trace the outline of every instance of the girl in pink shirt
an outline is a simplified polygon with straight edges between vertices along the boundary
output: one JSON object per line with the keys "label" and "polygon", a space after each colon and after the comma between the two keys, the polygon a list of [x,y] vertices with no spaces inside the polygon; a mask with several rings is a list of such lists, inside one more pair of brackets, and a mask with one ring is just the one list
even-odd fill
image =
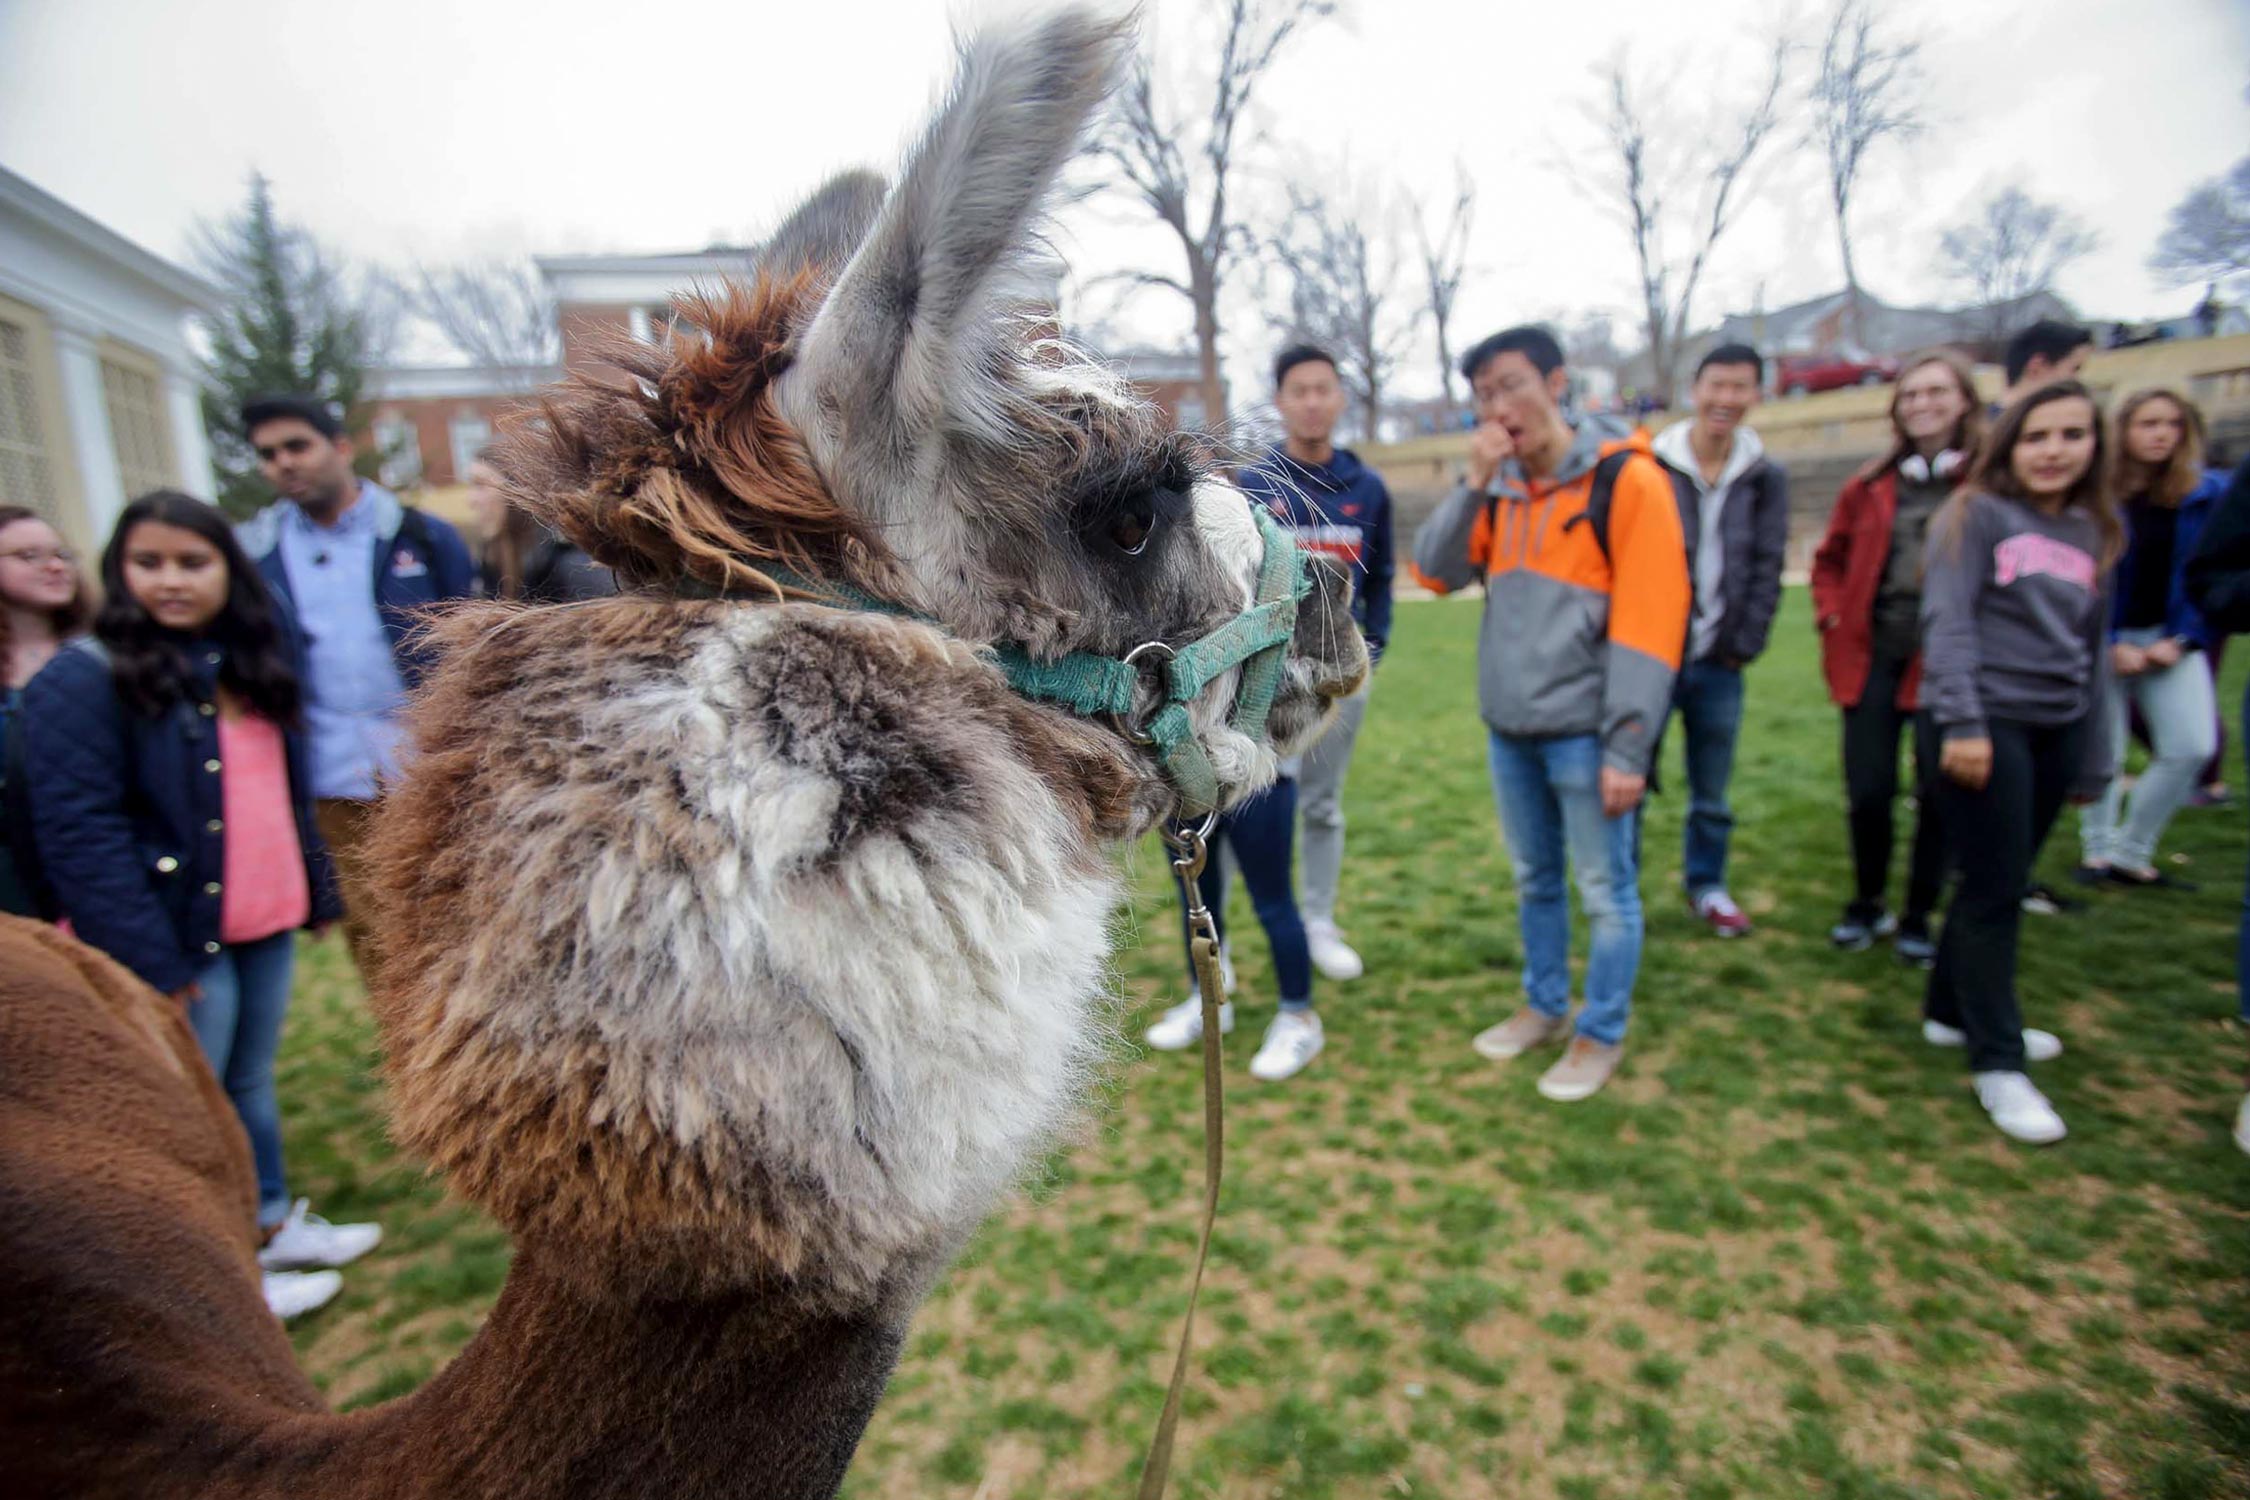
{"label": "girl in pink shirt", "polygon": [[381,1236],[377,1225],[326,1225],[290,1195],[285,1179],[274,1065],[291,987],[295,930],[340,915],[336,884],[314,823],[299,728],[301,700],[295,631],[215,508],[180,493],[156,492],[127,505],[101,559],[105,595],[92,638],[60,650],[24,692],[25,767],[34,836],[42,867],[77,938],[105,951],[183,1008],[248,1135],[256,1164],[271,1306],[298,1311],[334,1293],[334,1268],[366,1252]]}

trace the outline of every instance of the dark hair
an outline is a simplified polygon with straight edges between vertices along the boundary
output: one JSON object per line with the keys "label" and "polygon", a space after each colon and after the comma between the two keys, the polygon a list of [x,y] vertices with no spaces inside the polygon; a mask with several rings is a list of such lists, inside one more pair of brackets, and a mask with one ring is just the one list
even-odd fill
{"label": "dark hair", "polygon": [[246,439],[260,426],[275,420],[294,419],[303,421],[323,437],[332,442],[345,435],[345,426],[328,403],[309,397],[284,394],[255,396],[240,407],[242,430]]}
{"label": "dark hair", "polygon": [[2066,399],[2083,399],[2091,412],[2094,448],[2087,468],[2063,498],[2062,509],[2082,508],[2094,520],[2102,538],[2101,565],[2106,571],[2125,550],[2125,531],[2110,490],[2106,453],[2106,423],[2087,386],[2073,378],[2040,386],[2003,411],[1989,435],[1980,446],[1961,485],[1932,524],[1951,546],[1958,547],[1968,504],[1979,493],[2025,501],[2029,500],[2012,467],[2012,454],[2030,414],[2042,406]]}
{"label": "dark hair", "polygon": [[1968,458],[1973,455],[1983,441],[1985,430],[1985,404],[1977,390],[1973,371],[1966,357],[1951,349],[1930,349],[1912,355],[1903,362],[1892,384],[1893,394],[1887,410],[1893,431],[1893,442],[1884,455],[1859,471],[1857,477],[1868,481],[1894,468],[1905,456],[1915,451],[1915,443],[1907,436],[1900,421],[1899,407],[1904,381],[1920,369],[1936,364],[1948,369],[1965,403],[1945,446]]}
{"label": "dark hair", "polygon": [[2055,363],[2067,357],[2074,349],[2093,343],[2092,335],[2080,325],[2044,318],[2019,331],[2010,339],[2005,352],[2005,374],[2010,387],[2020,382],[2031,360],[2036,357]]}
{"label": "dark hair", "polygon": [[1510,352],[1521,353],[1543,377],[1564,366],[1565,360],[1561,347],[1549,330],[1536,325],[1519,325],[1489,336],[1477,343],[1461,358],[1460,369],[1463,378],[1473,383],[1479,371],[1500,355]]}
{"label": "dark hair", "polygon": [[137,713],[157,718],[189,695],[192,676],[179,636],[158,624],[131,592],[123,575],[128,536],[141,523],[152,522],[184,529],[212,544],[228,569],[228,596],[220,611],[205,628],[205,635],[223,651],[217,680],[263,717],[291,727],[298,722],[302,695],[279,612],[261,575],[243,551],[224,515],[211,505],[177,491],[155,491],[133,501],[121,513],[101,559],[101,574],[106,595],[93,629],[108,650],[114,683],[121,698]]}
{"label": "dark hair", "polygon": [[1302,364],[1314,362],[1327,363],[1333,372],[1339,369],[1333,356],[1324,349],[1309,343],[1298,343],[1283,349],[1275,358],[1273,369],[1274,388],[1278,391],[1290,370]]}
{"label": "dark hair", "polygon": [[[82,632],[94,615],[94,594],[82,570],[74,569],[74,590],[70,601],[50,613],[52,626],[58,638],[65,638]],[[39,521],[53,529],[53,523],[45,516],[27,507],[15,505],[0,505],[0,529],[25,520]],[[6,610],[0,608],[0,674],[11,659],[14,644]]]}
{"label": "dark hair", "polygon": [[1745,343],[1731,342],[1720,344],[1704,355],[1695,367],[1694,375],[1699,378],[1704,371],[1714,366],[1748,365],[1753,368],[1755,380],[1762,385],[1765,373],[1765,362],[1761,354],[1753,347]]}

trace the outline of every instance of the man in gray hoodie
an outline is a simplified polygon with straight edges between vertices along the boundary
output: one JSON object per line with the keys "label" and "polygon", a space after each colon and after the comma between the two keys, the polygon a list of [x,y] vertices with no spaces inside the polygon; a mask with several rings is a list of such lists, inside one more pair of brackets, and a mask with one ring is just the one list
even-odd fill
{"label": "man in gray hoodie", "polygon": [[1766,455],[1760,438],[1744,421],[1758,402],[1764,374],[1764,359],[1749,345],[1730,343],[1713,348],[1699,363],[1690,392],[1695,416],[1664,429],[1651,446],[1670,474],[1681,515],[1694,586],[1685,662],[1676,682],[1674,704],[1683,725],[1690,800],[1685,826],[1684,883],[1691,908],[1720,938],[1747,934],[1751,923],[1727,890],[1726,868],[1733,817],[1727,796],[1744,703],[1743,669],[1764,650],[1778,605],[1788,529],[1787,473]]}

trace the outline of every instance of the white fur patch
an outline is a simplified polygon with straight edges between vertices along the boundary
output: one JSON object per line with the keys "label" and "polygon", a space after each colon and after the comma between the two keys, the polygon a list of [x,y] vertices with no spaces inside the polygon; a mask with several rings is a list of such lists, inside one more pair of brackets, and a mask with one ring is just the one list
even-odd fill
{"label": "white fur patch", "polygon": [[[1238,594],[1237,610],[1246,610],[1254,603],[1265,552],[1263,536],[1253,517],[1247,496],[1228,482],[1207,478],[1198,484],[1192,496],[1196,526]],[[1190,719],[1221,783],[1239,797],[1269,785],[1278,773],[1279,760],[1267,744],[1239,732],[1230,721],[1241,670],[1237,667],[1220,676],[1190,709]]]}
{"label": "white fur patch", "polygon": [[451,1022],[515,1032],[530,1063],[555,1035],[600,1037],[608,1080],[595,1114],[659,1131],[695,1154],[758,1153],[779,1179],[817,1185],[817,1203],[869,1266],[922,1251],[983,1214],[1066,1120],[1109,1033],[1100,1011],[1116,876],[995,724],[967,727],[969,749],[951,764],[969,789],[957,800],[918,807],[897,830],[836,840],[837,784],[768,742],[768,700],[750,690],[748,667],[792,609],[736,609],[698,637],[675,671],[633,675],[630,689],[587,699],[582,712],[587,757],[559,781],[522,787],[491,834],[552,878],[507,899],[537,909],[494,921],[512,941],[475,944],[436,993]]}

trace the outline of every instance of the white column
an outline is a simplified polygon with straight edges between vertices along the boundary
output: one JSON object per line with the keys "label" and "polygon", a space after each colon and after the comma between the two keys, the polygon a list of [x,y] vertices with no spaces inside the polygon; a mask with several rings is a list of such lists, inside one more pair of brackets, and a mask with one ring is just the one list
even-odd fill
{"label": "white column", "polygon": [[51,319],[59,368],[62,397],[73,455],[80,478],[89,538],[105,539],[125,501],[106,404],[94,331],[58,312]]}
{"label": "white column", "polygon": [[167,361],[162,373],[162,397],[165,403],[174,446],[174,465],[183,491],[199,498],[216,502],[218,493],[217,479],[204,426],[198,383],[193,375]]}

